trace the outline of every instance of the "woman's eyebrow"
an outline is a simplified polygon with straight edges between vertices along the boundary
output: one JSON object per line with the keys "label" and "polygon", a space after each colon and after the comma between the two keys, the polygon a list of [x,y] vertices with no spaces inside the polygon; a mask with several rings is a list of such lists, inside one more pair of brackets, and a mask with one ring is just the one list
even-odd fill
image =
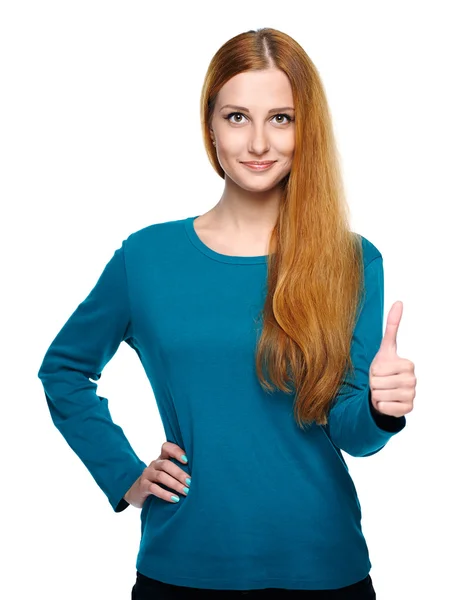
{"label": "woman's eyebrow", "polygon": [[[222,106],[220,110],[222,110],[225,108],[231,108],[247,112],[250,112],[248,108],[240,106],[227,104],[227,105]],[[286,110],[290,110],[294,111],[295,110],[293,107],[285,106],[287,107],[274,108],[269,110],[268,113],[275,113]]]}

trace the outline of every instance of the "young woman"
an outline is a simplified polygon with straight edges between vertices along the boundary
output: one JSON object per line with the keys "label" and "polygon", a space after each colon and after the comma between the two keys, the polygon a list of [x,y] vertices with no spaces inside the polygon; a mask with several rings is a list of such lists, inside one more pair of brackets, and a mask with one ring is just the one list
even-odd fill
{"label": "young woman", "polygon": [[[128,236],[114,253],[88,297],[77,307],[49,347],[39,371],[53,422],[89,470],[117,513],[131,505],[141,509],[141,537],[133,599],[269,597],[375,599],[370,573],[371,563],[361,527],[361,507],[342,450],[353,456],[371,456],[406,426],[405,415],[412,410],[415,393],[414,364],[396,355],[396,335],[403,304],[393,304],[382,340],[384,289],[382,254],[370,241],[350,230],[331,121],[319,74],[303,49],[287,34],[266,28],[243,33],[226,42],[211,60],[202,91],[201,112],[204,141],[211,164],[224,181],[222,197],[206,214],[148,226]],[[121,428],[112,421],[106,399],[96,395],[96,380],[123,340],[136,351],[151,383],[167,439],[158,458],[147,465],[136,455]]]}

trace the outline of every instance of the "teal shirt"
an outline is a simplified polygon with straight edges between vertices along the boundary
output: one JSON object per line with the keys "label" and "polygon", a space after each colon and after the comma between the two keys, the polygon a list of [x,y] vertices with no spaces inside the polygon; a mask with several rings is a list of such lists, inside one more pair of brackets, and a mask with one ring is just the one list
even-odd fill
{"label": "teal shirt", "polygon": [[216,253],[202,242],[192,225],[195,217],[150,225],[129,235],[114,253],[88,296],[80,303],[49,346],[38,373],[53,422],[89,471],[116,513],[129,506],[122,497],[148,465],[134,451],[122,429],[111,417],[107,399],[97,395],[97,380],[123,341],[136,352],[150,381],[167,440],[180,445],[188,456],[188,465],[171,459],[193,478],[188,496],[181,496],[177,505],[149,494],[140,512],[141,540],[135,568],[144,575],[171,584],[189,587],[238,590],[263,588],[310,589],[332,589],[347,586],[366,577],[371,567],[367,545],[361,529],[361,506],[342,451],[356,457],[370,456],[383,448],[390,438],[405,427],[406,419],[377,414],[370,403],[369,368],[382,340],[384,297],[383,261],[379,250],[362,235],[366,291],[363,308],[355,327],[351,349],[356,378],[343,385],[330,415],[328,425],[301,430],[293,417],[294,394],[264,392],[256,377],[254,357],[264,299],[267,270],[267,256],[239,257]]}

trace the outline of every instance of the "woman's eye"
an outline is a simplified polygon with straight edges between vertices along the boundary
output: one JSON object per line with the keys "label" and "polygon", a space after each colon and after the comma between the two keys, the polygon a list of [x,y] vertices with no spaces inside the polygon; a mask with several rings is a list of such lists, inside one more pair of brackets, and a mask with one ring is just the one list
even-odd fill
{"label": "woman's eye", "polygon": [[[274,116],[274,118],[278,117],[282,117],[286,119],[286,121],[282,122],[281,123],[281,124],[285,124],[287,122],[291,122],[293,120],[289,115],[285,114],[278,114]],[[279,124],[279,121],[278,122]]]}
{"label": "woman's eye", "polygon": [[[280,120],[275,121],[279,124],[283,125],[289,122],[293,121],[293,118],[286,114],[277,114],[275,115],[274,115],[273,119],[278,119],[276,118],[281,117],[285,119],[284,121]],[[234,121],[230,120],[235,116],[247,118],[241,113],[237,112],[233,112],[233,113],[228,114],[225,118],[231,122],[234,123],[239,123],[243,122],[240,120]]]}
{"label": "woman's eye", "polygon": [[[231,122],[235,123],[235,121],[231,121],[231,118],[234,116],[245,116],[241,114],[243,113],[234,112],[229,114],[225,118]],[[242,121],[236,121],[238,123]]]}

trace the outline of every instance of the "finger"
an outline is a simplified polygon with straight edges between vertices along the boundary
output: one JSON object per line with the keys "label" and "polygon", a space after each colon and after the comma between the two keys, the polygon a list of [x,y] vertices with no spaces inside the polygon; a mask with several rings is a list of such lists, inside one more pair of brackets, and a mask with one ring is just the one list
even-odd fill
{"label": "finger", "polygon": [[405,415],[412,410],[406,403],[378,401],[377,404],[377,409],[384,414],[391,416],[400,417]]}
{"label": "finger", "polygon": [[176,494],[172,494],[158,485],[154,483],[150,483],[150,485],[148,489],[148,493],[168,502],[173,503],[177,503],[177,500],[173,500],[173,496],[180,497]]}
{"label": "finger", "polygon": [[413,397],[413,391],[409,388],[403,388],[399,387],[398,389],[371,389],[372,399],[377,402],[385,402],[406,403],[410,401]]}
{"label": "finger", "polygon": [[400,375],[394,374],[396,375],[378,377],[374,375],[372,378],[371,386],[372,390],[379,390],[396,389],[401,387],[401,379]]}
{"label": "finger", "polygon": [[179,473],[174,476],[163,470],[156,471],[155,475],[155,479],[150,483],[156,484],[160,484],[168,487],[184,495],[188,494],[189,487],[185,481],[188,475],[179,469]]}
{"label": "finger", "polygon": [[403,307],[403,303],[400,301],[396,301],[393,305],[388,313],[386,327],[380,348],[380,352],[395,354],[397,350],[397,340],[396,338],[402,315]]}
{"label": "finger", "polygon": [[390,357],[386,360],[378,360],[382,357],[379,356],[377,360],[373,361],[370,368],[369,373],[372,376],[377,378],[384,377],[391,377],[396,375],[403,376],[409,371],[410,373],[409,368],[404,360],[397,357],[395,358]]}
{"label": "finger", "polygon": [[[146,469],[146,477],[152,482],[156,482],[160,481],[171,487],[172,487],[169,482],[174,482],[182,487],[185,486],[189,487],[191,480],[191,476],[168,459],[158,460]],[[162,477],[163,472],[169,479],[166,479]],[[190,481],[186,482],[188,478]],[[176,490],[176,487],[172,488]]]}
{"label": "finger", "polygon": [[[185,451],[180,448],[181,447],[176,444],[168,441],[163,444],[162,448],[162,452],[159,458],[164,458],[167,456],[176,458],[180,462],[186,464],[189,462],[186,459]],[[182,458],[185,457],[185,460]]]}
{"label": "finger", "polygon": [[156,472],[163,471],[167,473],[179,481],[186,483],[186,479],[189,478],[191,479],[191,476],[179,466],[175,465],[170,459],[166,459],[161,461],[155,466],[153,468]]}

